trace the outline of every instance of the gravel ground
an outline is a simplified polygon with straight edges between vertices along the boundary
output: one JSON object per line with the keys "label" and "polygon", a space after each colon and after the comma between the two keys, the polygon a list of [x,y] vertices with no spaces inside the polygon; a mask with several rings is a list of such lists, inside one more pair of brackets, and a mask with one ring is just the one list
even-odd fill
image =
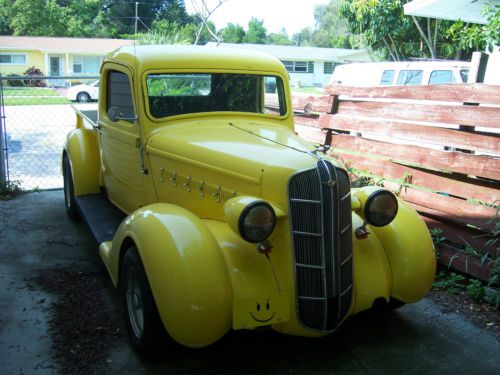
{"label": "gravel ground", "polygon": [[[0,374],[98,374],[102,373],[151,374],[312,374],[337,373],[341,374],[438,373],[468,374],[478,372],[482,374],[500,374],[500,344],[497,333],[498,313],[465,304],[464,311],[458,308],[465,297],[458,295],[455,302],[446,294],[434,293],[419,303],[405,306],[395,312],[380,315],[360,314],[348,320],[339,330],[329,337],[314,340],[282,335],[266,330],[232,332],[216,344],[200,350],[180,349],[154,361],[139,358],[132,350],[124,328],[125,324],[118,291],[113,288],[95,246],[82,223],[71,222],[65,215],[63,193],[59,190],[25,194],[0,204],[0,306]],[[483,320],[474,320],[484,312],[488,314]]]}

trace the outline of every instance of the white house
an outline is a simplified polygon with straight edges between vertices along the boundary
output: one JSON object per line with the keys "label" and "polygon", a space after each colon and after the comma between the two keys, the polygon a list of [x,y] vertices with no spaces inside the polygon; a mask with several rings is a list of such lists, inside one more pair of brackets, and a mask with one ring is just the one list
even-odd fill
{"label": "white house", "polygon": [[255,44],[239,44],[210,42],[205,45],[212,48],[217,47],[245,49],[267,53],[281,60],[290,74],[291,85],[318,86],[328,83],[335,66],[342,63],[357,62],[366,62],[373,61],[368,51],[364,49],[351,49],[329,48],[307,47]]}

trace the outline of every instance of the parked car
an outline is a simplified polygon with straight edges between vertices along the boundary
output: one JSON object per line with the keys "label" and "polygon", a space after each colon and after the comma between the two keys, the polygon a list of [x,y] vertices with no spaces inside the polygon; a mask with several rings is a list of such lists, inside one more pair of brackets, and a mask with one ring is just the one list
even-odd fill
{"label": "parked car", "polygon": [[71,218],[83,217],[99,246],[99,252],[115,286],[121,289],[131,342],[140,353],[148,354],[162,337],[188,347],[203,347],[216,342],[231,329],[251,329],[269,327],[281,333],[310,337],[320,337],[334,332],[348,317],[376,306],[394,308],[421,300],[432,286],[436,264],[432,241],[426,226],[415,210],[389,191],[376,186],[352,189],[345,166],[295,134],[293,112],[287,71],[280,61],[268,55],[242,50],[188,46],[137,46],[121,48],[106,57],[101,68],[101,81],[105,92],[96,111],[77,109],[76,128],[68,134],[62,157],[66,211]]}
{"label": "parked car", "polygon": [[99,83],[99,79],[88,84],[82,84],[71,87],[67,90],[66,96],[69,100],[83,103],[98,99]]}
{"label": "parked car", "polygon": [[470,67],[470,62],[452,61],[420,61],[418,62],[383,62],[357,63],[345,64],[336,66],[329,83],[335,85],[359,86],[410,85],[425,85],[438,84],[461,83],[467,82],[467,78]]}

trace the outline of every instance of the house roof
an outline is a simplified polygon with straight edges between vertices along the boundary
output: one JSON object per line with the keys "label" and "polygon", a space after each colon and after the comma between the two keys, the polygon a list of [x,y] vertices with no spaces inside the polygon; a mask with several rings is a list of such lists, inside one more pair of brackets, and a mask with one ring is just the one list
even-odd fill
{"label": "house roof", "polygon": [[246,44],[224,43],[209,42],[205,45],[208,47],[217,47],[218,45],[222,47],[243,49],[264,52],[274,56],[281,60],[292,59],[290,60],[305,59],[309,60],[334,61],[343,62],[351,59],[366,61],[370,61],[371,59],[364,57],[369,55],[366,49],[352,49],[330,48],[308,47],[274,45],[256,44]]}
{"label": "house roof", "polygon": [[483,7],[488,4],[491,6],[498,4],[498,0],[414,0],[404,5],[404,13],[407,15],[411,15],[423,17],[432,18],[451,20],[462,20],[466,22],[485,24],[487,23],[486,17],[482,14]]}
{"label": "house roof", "polygon": [[23,50],[37,50],[42,52],[61,53],[89,53],[106,54],[122,46],[129,45],[133,45],[134,41],[127,39],[110,39],[88,38],[54,37],[39,37],[17,36],[0,36],[0,49]]}

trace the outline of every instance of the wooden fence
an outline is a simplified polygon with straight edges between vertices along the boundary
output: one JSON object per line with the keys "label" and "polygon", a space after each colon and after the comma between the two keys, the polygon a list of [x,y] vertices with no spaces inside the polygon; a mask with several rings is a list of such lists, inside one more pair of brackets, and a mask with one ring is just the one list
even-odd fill
{"label": "wooden fence", "polygon": [[500,199],[500,86],[477,84],[455,85],[368,87],[327,86],[323,96],[293,95],[296,130],[303,138],[329,147],[328,154],[341,159],[356,177],[370,178],[395,192],[418,210],[437,239],[440,263],[487,281],[492,268],[498,264],[500,239],[499,205]]}

